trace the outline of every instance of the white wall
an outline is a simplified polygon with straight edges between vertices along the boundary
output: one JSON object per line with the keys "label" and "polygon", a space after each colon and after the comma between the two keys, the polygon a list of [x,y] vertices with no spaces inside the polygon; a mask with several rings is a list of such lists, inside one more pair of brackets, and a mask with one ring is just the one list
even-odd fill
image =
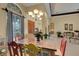
{"label": "white wall", "polygon": [[7,18],[7,13],[3,10],[2,9],[0,6],[0,37],[5,38],[6,38],[6,30]]}
{"label": "white wall", "polygon": [[54,30],[55,32],[59,31],[64,32],[65,31],[64,28],[64,24],[67,24],[65,23],[69,24],[73,24],[73,30],[79,30],[79,14],[71,14],[73,15],[69,15],[57,16],[52,17],[52,21],[54,24]]}

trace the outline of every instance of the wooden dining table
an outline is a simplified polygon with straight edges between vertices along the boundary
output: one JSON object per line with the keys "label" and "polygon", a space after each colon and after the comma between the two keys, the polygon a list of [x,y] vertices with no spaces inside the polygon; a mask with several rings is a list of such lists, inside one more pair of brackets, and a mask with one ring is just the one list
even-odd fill
{"label": "wooden dining table", "polygon": [[42,40],[38,42],[34,39],[35,40],[26,40],[28,41],[24,44],[33,44],[38,47],[42,48],[44,50],[48,51],[50,55],[50,56],[54,56],[56,51],[56,49],[54,45],[52,44],[54,43],[50,43],[44,40]]}

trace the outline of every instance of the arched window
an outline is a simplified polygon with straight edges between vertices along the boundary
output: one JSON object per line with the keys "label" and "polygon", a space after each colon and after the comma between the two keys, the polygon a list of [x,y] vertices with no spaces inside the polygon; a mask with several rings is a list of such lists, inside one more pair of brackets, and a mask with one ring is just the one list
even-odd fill
{"label": "arched window", "polygon": [[16,37],[19,36],[25,37],[24,36],[24,16],[23,18],[22,13],[20,9],[16,4],[8,3],[7,6],[8,12],[7,13],[8,17],[7,22],[7,29],[8,35],[7,33],[8,37],[8,42],[15,41],[16,41]]}
{"label": "arched window", "polygon": [[16,13],[21,14],[22,14],[21,10],[20,9],[17,5],[12,3],[8,3],[7,5],[7,9]]}

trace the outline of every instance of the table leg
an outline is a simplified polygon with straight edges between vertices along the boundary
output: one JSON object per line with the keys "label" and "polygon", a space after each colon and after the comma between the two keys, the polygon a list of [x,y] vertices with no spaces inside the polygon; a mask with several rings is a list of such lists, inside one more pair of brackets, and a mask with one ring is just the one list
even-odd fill
{"label": "table leg", "polygon": [[50,51],[50,56],[55,56],[55,51],[50,50],[52,51]]}

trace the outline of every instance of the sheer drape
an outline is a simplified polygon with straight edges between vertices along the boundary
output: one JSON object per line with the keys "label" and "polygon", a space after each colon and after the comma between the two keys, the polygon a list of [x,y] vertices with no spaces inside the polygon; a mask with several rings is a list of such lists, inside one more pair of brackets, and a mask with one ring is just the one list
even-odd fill
{"label": "sheer drape", "polygon": [[7,32],[8,42],[11,42],[13,38],[13,32],[12,19],[12,12],[8,11],[7,14]]}

